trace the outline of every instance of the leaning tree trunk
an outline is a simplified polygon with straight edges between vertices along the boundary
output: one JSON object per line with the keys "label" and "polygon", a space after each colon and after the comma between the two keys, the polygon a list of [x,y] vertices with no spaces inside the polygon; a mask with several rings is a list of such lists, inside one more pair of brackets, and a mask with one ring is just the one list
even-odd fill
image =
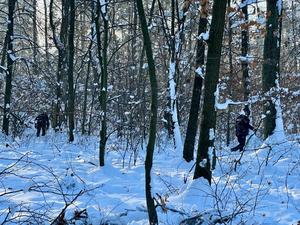
{"label": "leaning tree trunk", "polygon": [[276,87],[276,79],[278,78],[279,70],[279,63],[280,55],[279,57],[280,45],[280,27],[279,18],[281,11],[279,11],[279,5],[283,5],[281,0],[267,0],[267,12],[266,33],[264,43],[264,58],[262,79],[263,91],[267,96],[268,101],[264,102],[264,116],[265,114],[264,123],[264,138],[266,138],[272,134],[276,126],[276,113],[275,104],[271,97],[271,93],[268,93],[271,89]]}
{"label": "leaning tree trunk", "polygon": [[151,42],[149,34],[145,15],[142,0],[136,0],[137,4],[137,8],[140,20],[141,27],[144,39],[144,44],[147,58],[148,62],[148,66],[151,88],[151,116],[150,120],[149,141],[147,147],[146,159],[145,160],[145,183],[146,199],[149,219],[149,223],[152,225],[158,224],[158,219],[157,214],[152,196],[151,189],[151,173],[155,143],[156,135],[157,111],[157,83],[155,69],[155,65],[153,57]]}
{"label": "leaning tree trunk", "polygon": [[198,27],[198,39],[197,43],[196,64],[196,70],[194,78],[194,83],[190,110],[186,136],[184,144],[183,154],[183,158],[188,162],[194,159],[194,152],[195,140],[197,131],[198,117],[200,104],[201,92],[204,74],[205,47],[205,44],[203,40],[203,34],[206,33],[208,20],[207,19],[208,14],[207,9],[208,5],[208,1],[203,1],[201,4],[200,19]]}
{"label": "leaning tree trunk", "polygon": [[75,32],[74,34],[75,26],[75,0],[70,0],[70,11],[69,28],[68,45],[69,49],[68,66],[68,111],[69,131],[69,142],[73,142],[74,140],[74,133],[75,123],[74,119],[75,103],[75,95],[74,86],[73,75],[74,65],[73,67],[74,61],[74,38]]}
{"label": "leaning tree trunk", "polygon": [[[138,105],[140,114],[137,121],[141,124],[145,124],[146,122],[146,95],[145,91],[146,87],[146,83],[144,81],[145,78],[143,66],[144,65],[145,47],[143,43],[143,45],[139,61],[138,80],[137,94],[137,98],[142,100],[141,104]],[[149,12],[148,28],[150,26],[151,26],[154,10],[156,0],[152,0],[151,6]],[[141,146],[143,149],[143,144],[146,139],[146,126],[141,126]]]}
{"label": "leaning tree trunk", "polygon": [[10,107],[12,91],[12,86],[13,66],[14,62],[13,47],[14,25],[14,12],[16,0],[9,0],[8,3],[8,21],[6,37],[7,37],[7,51],[6,55],[7,59],[7,63],[6,80],[4,98],[4,105],[3,109],[4,113],[3,120],[2,128],[4,133],[7,135],[9,134],[9,127]]}
{"label": "leaning tree trunk", "polygon": [[200,131],[200,136],[197,155],[196,164],[194,175],[194,179],[201,177],[203,177],[208,180],[209,184],[211,184],[211,179],[212,175],[211,170],[211,156],[214,149],[214,140],[216,120],[215,97],[215,93],[218,81],[220,64],[221,53],[223,34],[225,22],[226,1],[222,0],[214,0],[212,15],[212,20],[209,35],[208,50],[207,57],[204,95],[202,117]]}

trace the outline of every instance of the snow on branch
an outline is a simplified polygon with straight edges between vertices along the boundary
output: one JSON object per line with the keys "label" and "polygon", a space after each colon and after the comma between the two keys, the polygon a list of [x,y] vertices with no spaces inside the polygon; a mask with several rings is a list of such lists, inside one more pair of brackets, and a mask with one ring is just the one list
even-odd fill
{"label": "snow on branch", "polygon": [[247,0],[243,2],[238,5],[238,8],[242,8],[248,5],[254,4],[257,3],[257,0]]}

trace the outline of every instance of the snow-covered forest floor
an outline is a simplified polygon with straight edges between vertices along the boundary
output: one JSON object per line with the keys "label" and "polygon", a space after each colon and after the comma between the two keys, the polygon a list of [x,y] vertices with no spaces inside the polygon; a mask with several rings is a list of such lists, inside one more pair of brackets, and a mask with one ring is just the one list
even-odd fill
{"label": "snow-covered forest floor", "polygon": [[[66,134],[55,134],[51,131],[44,137],[37,138],[32,130],[27,130],[21,139],[13,140],[0,136],[0,224],[51,224],[57,218],[63,218],[70,224],[120,224],[141,225],[148,224],[148,217],[146,207],[144,184],[144,163],[145,150],[140,149],[134,166],[134,154],[129,151],[124,154],[124,147],[115,139],[111,138],[107,146],[106,165],[102,168],[98,167],[98,137],[76,136],[75,143],[68,144]],[[206,224],[216,224],[221,221],[225,224],[282,224],[295,225],[300,223],[300,178],[300,135],[278,138],[271,138],[263,142],[256,136],[252,136],[242,156],[239,152],[230,152],[229,147],[222,146],[217,149],[217,163],[213,175],[213,181],[210,187],[205,179],[192,180],[194,162],[186,163],[182,158],[182,152],[175,152],[169,143],[161,138],[155,152],[152,177],[152,193],[156,199],[159,224],[172,224],[177,225],[185,219],[195,216],[195,220],[188,224],[200,224],[201,219]]]}

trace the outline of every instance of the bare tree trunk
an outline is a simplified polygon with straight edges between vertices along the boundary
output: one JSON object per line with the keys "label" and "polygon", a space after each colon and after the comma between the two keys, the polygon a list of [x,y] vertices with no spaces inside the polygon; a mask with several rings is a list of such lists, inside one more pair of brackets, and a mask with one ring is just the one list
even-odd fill
{"label": "bare tree trunk", "polygon": [[292,29],[293,41],[294,53],[295,51],[294,56],[294,64],[295,72],[297,75],[299,70],[298,66],[299,68],[298,61],[296,52],[297,50],[297,41],[296,26],[298,23],[297,19],[295,18],[297,11],[296,12],[297,7],[294,6],[294,0],[292,0],[292,7],[291,5],[292,11]]}
{"label": "bare tree trunk", "polygon": [[37,52],[38,44],[38,38],[37,21],[37,0],[33,0],[33,19],[32,17],[33,23],[33,73],[36,75],[38,72],[38,68],[37,70],[38,65],[37,58],[38,50]]}
{"label": "bare tree trunk", "polygon": [[6,57],[7,59],[6,55],[7,57],[7,47],[9,40],[8,32],[7,31],[5,37],[2,50],[1,55],[0,69],[0,73],[6,73],[6,70],[4,69],[5,67]]}
{"label": "bare tree trunk", "polygon": [[104,166],[105,149],[107,138],[107,90],[108,68],[107,70],[108,63],[107,59],[108,43],[108,34],[109,30],[108,23],[108,2],[105,2],[105,5],[100,5],[100,2],[98,2],[98,12],[100,11],[103,20],[104,28],[103,48],[102,49],[102,70],[100,88],[100,102],[102,118],[101,120],[100,141],[99,158],[100,166]]}
{"label": "bare tree trunk", "polygon": [[6,55],[7,59],[7,65],[5,90],[4,97],[4,105],[3,109],[4,113],[3,120],[2,128],[3,132],[7,135],[9,134],[9,126],[10,108],[12,92],[12,80],[13,72],[14,56],[13,49],[14,27],[14,12],[16,0],[9,0],[8,3],[8,16],[7,35],[6,33],[7,41],[7,51]]}
{"label": "bare tree trunk", "polygon": [[183,152],[183,158],[188,162],[194,159],[194,152],[195,140],[197,132],[198,118],[200,105],[201,93],[202,86],[204,74],[205,47],[205,44],[201,35],[206,32],[208,20],[207,19],[208,14],[207,9],[208,5],[208,1],[203,1],[201,6],[199,26],[198,27],[198,39],[197,43],[196,66],[196,70],[194,78],[193,94],[192,95],[191,105],[188,123],[185,142]]}
{"label": "bare tree trunk", "polygon": [[173,136],[175,149],[180,150],[182,147],[182,139],[180,130],[179,123],[177,104],[176,84],[175,80],[176,70],[177,70],[176,65],[176,54],[178,50],[178,46],[176,46],[175,25],[175,0],[172,0],[171,3],[172,3],[171,8],[172,12],[171,33],[171,43],[169,67],[169,75],[168,79],[169,87],[170,108],[168,113],[170,113],[171,125],[172,132],[171,133]]}
{"label": "bare tree trunk", "polygon": [[[140,114],[139,121],[141,125],[142,123],[141,130],[141,146],[143,147],[144,140],[146,139],[146,125],[145,127],[146,121],[146,93],[145,95],[146,83],[144,82],[145,76],[144,78],[145,75],[143,71],[145,52],[145,47],[143,43],[143,45],[139,61],[138,80],[139,86],[138,84],[137,91],[137,99],[141,99],[141,104],[139,104],[139,110]],[[152,0],[151,6],[149,14],[148,27],[151,26],[154,9],[156,0]]]}
{"label": "bare tree trunk", "polygon": [[[242,9],[243,15],[244,13],[245,26],[242,27],[242,50],[241,48],[242,53],[242,57],[244,57],[244,59],[242,61],[243,82],[243,88],[244,94],[243,98],[244,101],[248,101],[250,93],[250,84],[249,71],[248,60],[247,56],[249,47],[248,48],[249,38],[249,30],[247,24],[249,22],[248,19],[248,6],[246,3],[245,5]],[[246,104],[245,107],[246,110],[250,110],[248,104]],[[246,0],[242,0],[242,3],[245,3]]]}
{"label": "bare tree trunk", "polygon": [[264,139],[273,134],[276,124],[276,110],[274,101],[271,98],[270,93],[266,93],[272,89],[270,88],[276,87],[276,79],[278,79],[279,71],[279,65],[280,39],[281,30],[280,32],[279,14],[280,16],[281,12],[279,12],[278,7],[280,5],[282,6],[282,0],[267,0],[267,13],[268,15],[266,25],[266,32],[264,43],[264,55],[263,72],[262,77],[263,91],[267,96],[268,100],[264,104],[264,112],[265,116],[264,121]]}
{"label": "bare tree trunk", "polygon": [[43,0],[44,4],[45,21],[44,30],[45,28],[45,33],[44,37],[45,41],[45,46],[46,58],[46,62],[48,66],[49,64],[49,52],[48,37],[48,11],[47,0]]}
{"label": "bare tree trunk", "polygon": [[91,28],[92,37],[94,42],[94,37],[96,37],[96,41],[97,45],[96,50],[97,48],[97,60],[90,55],[90,60],[92,63],[93,79],[92,94],[92,98],[91,102],[89,119],[88,126],[88,135],[90,135],[92,131],[93,110],[97,98],[98,100],[99,98],[98,90],[99,92],[100,73],[97,68],[99,62],[102,72],[103,68],[102,66],[101,45],[100,27],[99,22],[100,13],[98,10],[97,6],[94,1],[90,1],[92,25]]}
{"label": "bare tree trunk", "polygon": [[157,113],[157,83],[155,69],[155,63],[153,57],[151,42],[149,34],[145,15],[142,0],[136,0],[137,4],[137,8],[140,20],[141,27],[143,35],[146,54],[148,62],[148,66],[151,88],[151,114],[149,136],[149,141],[147,147],[147,151],[145,163],[145,184],[146,198],[149,220],[149,224],[152,225],[158,224],[158,220],[153,198],[152,199],[151,186],[151,172],[153,159],[153,155],[155,146],[156,133]]}
{"label": "bare tree trunk", "polygon": [[[88,87],[90,76],[91,63],[92,57],[92,49],[91,51],[93,41],[91,38],[91,42],[88,49],[88,59],[87,72],[85,81],[84,96],[83,109],[82,124],[81,133],[84,135],[86,132],[86,127],[87,109],[87,105],[88,91]],[[91,33],[92,37],[93,35],[93,30]]]}
{"label": "bare tree trunk", "polygon": [[69,142],[73,142],[74,140],[74,133],[75,123],[74,119],[75,107],[75,94],[73,77],[74,69],[73,63],[74,61],[74,39],[75,31],[74,33],[75,27],[75,0],[69,0],[70,4],[70,9],[69,28],[68,45],[69,49],[68,66],[68,111],[69,131]]}
{"label": "bare tree trunk", "polygon": [[205,83],[202,117],[200,131],[200,136],[197,155],[196,164],[194,175],[194,179],[201,177],[203,177],[208,180],[209,184],[211,184],[212,173],[211,172],[211,159],[214,149],[215,128],[216,122],[215,97],[215,93],[218,81],[219,75],[220,62],[221,54],[222,43],[225,21],[226,1],[222,0],[214,0],[213,8],[212,13],[212,20],[209,35],[208,48],[206,68]]}
{"label": "bare tree trunk", "polygon": [[[229,16],[228,21],[228,39],[229,47],[228,45],[229,51],[229,81],[228,79],[229,85],[227,86],[228,90],[228,94],[231,99],[232,96],[232,86],[233,68],[233,51],[232,53],[233,48],[232,43],[233,37],[232,30],[231,25],[232,27],[232,20]],[[230,143],[230,133],[231,129],[230,125],[231,113],[231,109],[230,104],[228,105],[227,114],[226,139],[226,143],[228,147]],[[231,0],[228,0],[228,7],[232,6],[231,5]]]}
{"label": "bare tree trunk", "polygon": [[[171,22],[170,50],[169,73],[168,81],[169,85],[168,87],[169,91],[170,104],[170,108],[167,113],[171,116],[168,117],[171,119],[171,126],[175,149],[181,151],[183,147],[181,131],[180,131],[178,110],[177,103],[176,77],[176,73],[179,77],[178,71],[179,73],[179,65],[181,50],[184,40],[184,25],[186,17],[186,13],[189,9],[191,2],[187,0],[185,0],[180,12],[179,13],[178,2],[179,1],[173,0],[171,2],[171,9],[172,13]],[[177,33],[175,30],[175,20],[176,16],[178,20],[177,28],[178,27]]]}
{"label": "bare tree trunk", "polygon": [[64,83],[63,79],[65,75],[67,68],[67,54],[66,50],[67,44],[68,24],[69,12],[69,1],[65,0],[62,1],[62,19],[59,37],[56,32],[55,22],[53,16],[53,5],[54,1],[50,0],[49,15],[50,24],[54,43],[58,51],[58,62],[56,76],[56,98],[53,111],[52,118],[52,126],[57,132],[60,128],[63,120],[62,101],[63,96],[62,93],[62,87]]}

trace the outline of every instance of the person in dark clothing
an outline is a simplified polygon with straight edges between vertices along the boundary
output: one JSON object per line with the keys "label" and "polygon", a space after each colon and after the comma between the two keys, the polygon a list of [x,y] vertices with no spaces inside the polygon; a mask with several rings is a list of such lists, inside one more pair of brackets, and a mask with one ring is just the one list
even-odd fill
{"label": "person in dark clothing", "polygon": [[235,126],[236,128],[236,135],[239,143],[236,147],[232,148],[231,147],[231,151],[235,151],[240,150],[238,151],[243,151],[246,141],[246,137],[249,133],[249,129],[254,130],[254,128],[251,124],[250,126],[250,121],[248,117],[250,115],[250,111],[248,108],[244,108],[244,112],[242,113],[237,117]]}
{"label": "person in dark clothing", "polygon": [[47,114],[48,113],[43,113],[39,115],[38,115],[35,120],[35,128],[37,129],[37,133],[36,134],[38,138],[40,135],[41,130],[42,132],[42,136],[45,136],[46,132],[46,131],[49,127],[49,118]]}

